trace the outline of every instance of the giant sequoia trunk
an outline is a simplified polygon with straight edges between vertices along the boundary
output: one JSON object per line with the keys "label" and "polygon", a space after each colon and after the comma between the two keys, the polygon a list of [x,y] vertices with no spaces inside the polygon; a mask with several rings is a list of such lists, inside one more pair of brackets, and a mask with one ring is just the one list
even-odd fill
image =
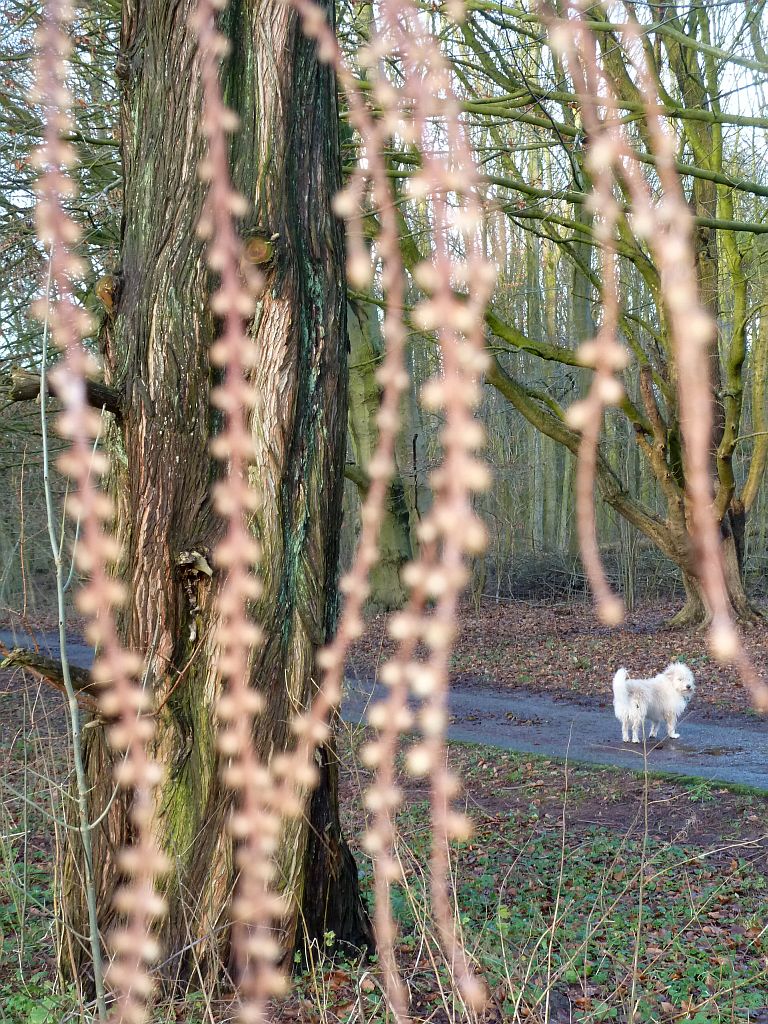
{"label": "giant sequoia trunk", "polygon": [[[167,771],[158,793],[157,833],[174,866],[166,885],[170,911],[161,926],[166,980],[216,974],[228,958],[227,905],[234,881],[232,842],[225,829],[231,798],[220,782],[214,732],[216,625],[213,600],[221,579],[195,573],[190,550],[207,557],[222,530],[210,501],[211,485],[219,470],[208,450],[219,419],[209,400],[215,376],[207,355],[216,328],[207,303],[211,285],[195,230],[204,194],[195,174],[202,151],[199,129],[201,99],[195,40],[187,24],[192,1],[124,0],[120,64],[125,201],[121,248],[122,291],[116,317],[104,337],[106,376],[123,397],[125,413],[113,431],[113,485],[130,599],[122,624],[125,643],[145,654],[157,715],[156,755]],[[329,205],[340,180],[334,79],[299,30],[293,11],[279,0],[233,0],[225,23],[233,48],[223,73],[226,97],[242,118],[242,129],[232,142],[232,167],[236,185],[254,204],[243,231],[272,239],[273,254],[265,269],[267,283],[252,327],[260,355],[253,374],[263,396],[251,423],[258,454],[252,472],[265,497],[252,525],[263,547],[264,595],[256,611],[268,639],[254,657],[253,682],[266,696],[267,710],[258,723],[256,741],[265,760],[291,744],[289,721],[311,698],[315,679],[314,652],[334,628],[336,613],[336,576],[345,447],[347,351],[342,237]],[[339,831],[336,754],[331,747],[320,750],[321,782],[303,819],[286,827],[277,855],[280,885],[293,896],[294,918],[285,925],[288,953],[301,923],[310,939],[332,930],[340,941],[358,945],[369,941],[369,925],[358,893],[355,865]],[[92,821],[110,807],[93,833],[101,928],[108,930],[112,916],[111,895],[117,883],[114,854],[127,837],[126,806],[120,797],[112,803],[111,758],[100,726],[86,730]],[[64,910],[69,927],[70,961],[78,975],[86,958],[86,919],[76,849],[65,866]]]}

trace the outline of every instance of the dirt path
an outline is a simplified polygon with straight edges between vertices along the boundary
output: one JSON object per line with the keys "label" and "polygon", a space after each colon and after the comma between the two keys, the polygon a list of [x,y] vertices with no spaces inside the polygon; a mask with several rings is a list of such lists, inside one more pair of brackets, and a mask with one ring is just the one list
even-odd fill
{"label": "dirt path", "polygon": [[[655,675],[670,661],[683,660],[693,669],[697,683],[696,706],[717,718],[722,714],[737,715],[749,713],[750,701],[735,669],[717,664],[709,654],[705,630],[669,630],[664,623],[678,608],[675,604],[638,606],[621,626],[612,629],[598,624],[591,604],[581,601],[555,605],[518,601],[499,605],[485,603],[477,610],[464,606],[461,611],[451,668],[453,678],[482,687],[517,692],[521,690],[572,700],[606,701],[615,671],[624,665],[635,678]],[[387,616],[379,614],[368,617],[365,634],[354,646],[349,662],[350,674],[366,678],[375,676],[380,665],[394,653],[393,642],[387,632]],[[768,680],[768,631],[762,623],[742,629],[743,641],[758,674]]]}

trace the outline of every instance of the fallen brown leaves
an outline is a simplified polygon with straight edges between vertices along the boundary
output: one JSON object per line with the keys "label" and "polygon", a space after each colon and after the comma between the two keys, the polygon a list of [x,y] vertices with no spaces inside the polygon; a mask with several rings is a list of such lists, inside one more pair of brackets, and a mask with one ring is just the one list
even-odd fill
{"label": "fallen brown leaves", "polygon": [[[681,659],[691,666],[697,681],[696,705],[709,705],[710,712],[747,713],[751,711],[749,699],[734,668],[720,666],[709,656],[705,631],[692,629],[670,630],[664,625],[676,609],[673,605],[637,608],[620,627],[610,628],[597,623],[591,606],[585,602],[551,605],[517,601],[498,605],[492,603],[484,604],[478,613],[468,607],[462,610],[453,662],[454,679],[464,685],[480,685],[553,694],[572,700],[596,697],[610,705],[612,676],[621,665],[637,676],[655,675],[671,660]],[[370,617],[367,632],[352,651],[348,671],[363,677],[371,676],[390,649],[384,614]],[[743,627],[744,645],[760,675],[768,678],[768,630],[763,625]]]}

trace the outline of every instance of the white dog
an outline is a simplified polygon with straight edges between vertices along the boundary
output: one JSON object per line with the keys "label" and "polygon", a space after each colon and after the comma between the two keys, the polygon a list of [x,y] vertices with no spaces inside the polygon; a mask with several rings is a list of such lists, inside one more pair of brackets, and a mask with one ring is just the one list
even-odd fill
{"label": "white dog", "polygon": [[614,706],[616,718],[621,722],[623,742],[629,741],[631,729],[633,743],[639,743],[646,719],[650,722],[650,737],[656,737],[660,723],[665,722],[669,738],[678,738],[679,734],[676,730],[676,724],[694,694],[695,686],[693,674],[687,666],[679,662],[673,662],[667,666],[663,672],[650,679],[630,679],[625,668],[618,669],[613,680]]}

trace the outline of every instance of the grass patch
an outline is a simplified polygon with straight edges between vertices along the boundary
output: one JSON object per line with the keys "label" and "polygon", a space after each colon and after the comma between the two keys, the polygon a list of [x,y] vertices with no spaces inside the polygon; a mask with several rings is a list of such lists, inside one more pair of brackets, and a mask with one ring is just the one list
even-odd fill
{"label": "grass patch", "polygon": [[[768,1020],[761,1012],[767,1005],[768,944],[765,933],[768,889],[768,813],[764,796],[748,789],[671,776],[643,776],[621,769],[565,764],[552,759],[466,744],[451,744],[449,760],[464,782],[462,801],[476,828],[472,840],[452,846],[453,881],[459,926],[468,951],[487,980],[493,998],[479,1024],[589,1024],[602,1021],[711,1024]],[[59,1024],[87,1019],[73,992],[61,992],[55,978],[57,927],[50,817],[6,796],[0,840],[0,1024]],[[391,889],[400,930],[396,952],[410,991],[414,1024],[451,1024],[473,1020],[453,993],[449,968],[435,938],[428,908],[430,834],[428,784],[399,773],[405,800],[398,817],[398,849],[405,880]],[[292,996],[274,1011],[273,1019],[318,1024],[386,1024],[391,1023],[377,961],[334,962],[328,947],[317,950],[313,964],[298,971]],[[342,742],[344,826],[353,843],[366,826],[361,794],[370,777],[355,755],[364,730],[355,730]],[[156,1007],[155,1022],[218,1023],[234,1019],[233,1005],[206,992]],[[371,863],[361,851],[356,851],[364,889],[371,895]],[[20,772],[27,764],[27,754],[17,762]],[[34,795],[43,805],[45,789]]]}
{"label": "grass patch", "polygon": [[[488,1021],[691,1021],[697,1024],[752,1019],[767,1004],[768,944],[766,937],[766,805],[763,795],[691,779],[639,777],[631,772],[578,765],[566,771],[564,764],[548,759],[453,743],[449,758],[465,780],[465,807],[475,823],[472,841],[453,845],[454,884],[461,929],[470,954],[486,975],[494,997]],[[407,799],[398,819],[399,847],[405,882],[393,888],[393,903],[401,925],[400,954],[422,1020],[465,1019],[448,992],[447,974],[428,924],[429,807],[425,788],[401,776]]]}
{"label": "grass patch", "polygon": [[53,871],[50,861],[33,848],[25,845],[21,835],[15,838],[4,836],[2,843],[2,869],[0,873],[0,1024],[59,1024],[78,1011],[75,994],[62,992],[57,983],[55,968],[55,951],[56,941],[54,925]]}

